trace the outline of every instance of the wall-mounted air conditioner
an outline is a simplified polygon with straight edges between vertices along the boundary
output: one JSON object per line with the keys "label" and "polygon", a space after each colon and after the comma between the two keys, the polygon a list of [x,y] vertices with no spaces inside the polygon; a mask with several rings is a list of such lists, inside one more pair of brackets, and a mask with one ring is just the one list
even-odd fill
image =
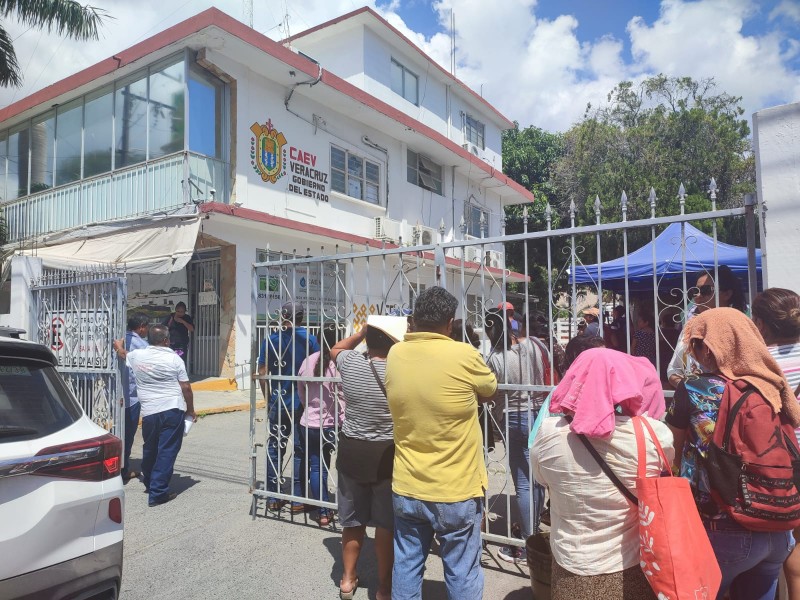
{"label": "wall-mounted air conditioner", "polygon": [[375,229],[374,238],[380,240],[393,243],[398,243],[402,235],[401,222],[383,217],[375,217]]}
{"label": "wall-mounted air conditioner", "polygon": [[468,142],[463,144],[462,143],[462,148],[470,152],[474,155],[478,157],[482,158],[482,153],[478,147],[474,144]]}
{"label": "wall-mounted air conditioner", "polygon": [[431,245],[437,243],[439,239],[437,229],[418,224],[413,227],[412,242],[413,245]]}
{"label": "wall-mounted air conditioner", "polygon": [[482,262],[483,253],[481,248],[477,246],[468,246],[464,248],[464,260],[467,262],[478,263]]}
{"label": "wall-mounted air conditioner", "polygon": [[489,267],[496,268],[502,268],[502,260],[500,254],[496,251],[489,251],[487,250],[485,254],[484,260],[484,264]]}

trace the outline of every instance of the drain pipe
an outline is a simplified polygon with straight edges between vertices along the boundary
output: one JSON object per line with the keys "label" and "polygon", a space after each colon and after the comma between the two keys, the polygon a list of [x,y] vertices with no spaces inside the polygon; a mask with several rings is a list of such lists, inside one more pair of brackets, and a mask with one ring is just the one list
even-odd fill
{"label": "drain pipe", "polygon": [[291,110],[289,106],[290,101],[297,87],[303,85],[307,85],[311,88],[320,82],[323,74],[323,69],[320,63],[311,57],[304,56],[309,60],[318,66],[318,74],[316,78],[294,84],[290,90],[284,102],[285,107],[287,111],[301,119],[306,120],[300,115]]}
{"label": "drain pipe", "polygon": [[381,152],[385,155],[386,159],[386,207],[387,215],[388,217],[389,201],[389,154],[388,149],[377,144],[371,141],[365,134],[362,138],[362,142],[366,145],[372,148]]}

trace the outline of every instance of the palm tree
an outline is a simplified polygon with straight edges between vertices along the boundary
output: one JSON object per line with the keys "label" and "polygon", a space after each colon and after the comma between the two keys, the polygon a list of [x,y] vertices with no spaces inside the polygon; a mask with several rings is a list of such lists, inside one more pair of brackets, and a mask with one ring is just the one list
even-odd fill
{"label": "palm tree", "polygon": [[50,32],[80,40],[98,39],[98,30],[106,11],[89,6],[84,6],[73,0],[0,0],[0,86],[7,87],[13,86],[18,87],[22,84],[22,76],[13,45],[13,41],[3,26],[3,21],[11,17],[15,18],[22,24],[34,28],[43,28]]}

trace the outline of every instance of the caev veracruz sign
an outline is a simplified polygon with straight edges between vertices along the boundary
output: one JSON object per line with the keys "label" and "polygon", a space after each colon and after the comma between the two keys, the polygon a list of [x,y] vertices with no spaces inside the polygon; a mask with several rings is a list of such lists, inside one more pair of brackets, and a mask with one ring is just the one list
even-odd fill
{"label": "caev veracruz sign", "polygon": [[271,119],[262,124],[254,123],[249,130],[253,133],[250,150],[251,166],[264,182],[274,184],[288,174],[285,167],[289,168],[289,179],[286,191],[320,201],[329,202],[327,190],[328,182],[328,173],[317,168],[318,156],[291,145],[287,147],[288,141],[284,134],[276,130]]}

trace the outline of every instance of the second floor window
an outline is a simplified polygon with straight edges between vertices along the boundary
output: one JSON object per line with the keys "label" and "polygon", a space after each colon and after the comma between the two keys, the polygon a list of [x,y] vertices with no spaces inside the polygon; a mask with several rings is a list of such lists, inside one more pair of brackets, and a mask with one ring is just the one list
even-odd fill
{"label": "second floor window", "polygon": [[469,115],[466,116],[465,135],[465,140],[481,149],[485,149],[485,127],[483,123],[474,118]]}
{"label": "second floor window", "polygon": [[407,180],[408,182],[441,195],[443,194],[443,170],[442,166],[434,162],[425,156],[412,151],[408,149],[407,156]]}
{"label": "second floor window", "polygon": [[470,203],[466,203],[465,207],[466,223],[467,229],[466,233],[471,236],[478,238],[482,237],[481,226],[481,220],[483,216],[483,227],[487,237],[489,234],[489,212],[481,207]]}
{"label": "second floor window", "polygon": [[391,89],[396,93],[415,105],[419,105],[418,90],[418,76],[413,73],[397,61],[393,59],[391,61]]}
{"label": "second floor window", "polygon": [[335,146],[331,146],[331,186],[332,190],[354,198],[375,204],[380,204],[380,164]]}

